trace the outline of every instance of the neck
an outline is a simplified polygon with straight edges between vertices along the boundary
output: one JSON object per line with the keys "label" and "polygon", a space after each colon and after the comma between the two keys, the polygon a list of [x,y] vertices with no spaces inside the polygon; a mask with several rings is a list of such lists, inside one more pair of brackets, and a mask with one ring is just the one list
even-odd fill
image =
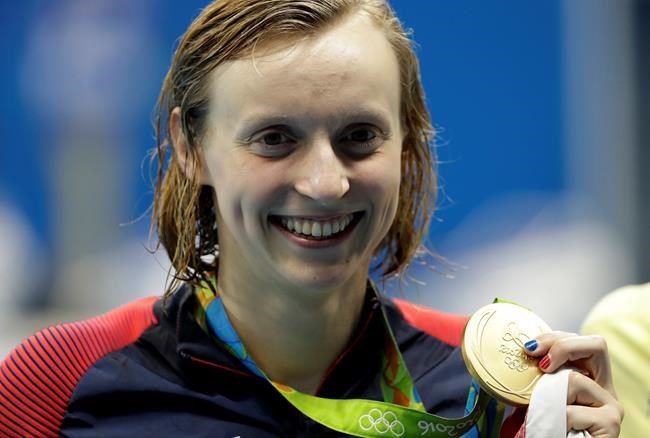
{"label": "neck", "polygon": [[358,323],[364,300],[367,279],[365,273],[355,276],[348,281],[333,288],[312,294],[286,287],[275,287],[258,285],[242,276],[231,278],[223,272],[219,279],[219,291],[231,322],[252,358],[271,380],[288,385],[305,393],[315,393],[329,368],[349,342]]}

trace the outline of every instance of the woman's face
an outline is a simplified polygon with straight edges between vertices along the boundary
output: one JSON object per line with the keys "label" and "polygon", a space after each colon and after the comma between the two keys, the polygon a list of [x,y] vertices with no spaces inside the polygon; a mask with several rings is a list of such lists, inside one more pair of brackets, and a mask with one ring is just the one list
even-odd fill
{"label": "woman's face", "polygon": [[223,64],[212,73],[210,85],[210,108],[203,145],[202,182],[215,188],[220,248],[220,276],[268,285],[277,284],[311,290],[334,287],[354,278],[366,277],[371,256],[391,226],[397,208],[400,179],[400,159],[403,136],[400,120],[400,88],[398,62],[384,34],[365,17],[356,15],[313,38],[259,48],[252,57]]}

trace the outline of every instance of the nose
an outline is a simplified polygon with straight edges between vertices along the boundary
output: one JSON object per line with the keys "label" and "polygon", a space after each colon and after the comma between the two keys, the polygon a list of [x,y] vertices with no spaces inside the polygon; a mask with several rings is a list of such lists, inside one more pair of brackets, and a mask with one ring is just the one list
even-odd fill
{"label": "nose", "polygon": [[350,187],[349,181],[346,175],[346,168],[344,164],[336,154],[330,142],[328,141],[322,141],[310,145],[302,163],[300,174],[294,185],[296,191],[301,194],[312,199],[320,201],[328,201],[340,199],[349,191]]}

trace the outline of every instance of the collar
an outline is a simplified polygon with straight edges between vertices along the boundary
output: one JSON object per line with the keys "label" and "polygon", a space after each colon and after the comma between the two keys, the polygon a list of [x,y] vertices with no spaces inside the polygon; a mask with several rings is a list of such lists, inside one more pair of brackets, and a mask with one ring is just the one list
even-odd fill
{"label": "collar", "polygon": [[[184,372],[185,375],[197,375],[196,368],[224,373],[229,377],[239,377],[257,380],[266,384],[262,379],[255,375],[237,358],[211,338],[196,321],[196,309],[200,304],[191,285],[183,284],[164,303],[160,301],[157,307],[161,323],[173,328],[175,333],[175,345],[168,345],[174,349],[178,360],[176,366],[184,368],[189,367],[193,368],[193,373]],[[367,389],[378,375],[380,368],[380,356],[383,346],[383,339],[381,323],[381,310],[384,300],[378,297],[372,288],[368,286],[361,316],[350,342],[328,369],[317,392],[318,396],[343,398],[364,392],[367,398]],[[382,396],[377,388],[377,398]]]}
{"label": "collar", "polygon": [[[380,357],[383,346],[383,332],[380,310],[384,308],[403,357],[428,410],[450,418],[462,415],[471,378],[464,368],[463,360],[459,350],[455,345],[424,332],[409,322],[391,299],[367,295],[361,318],[355,334],[346,348],[332,365],[317,393],[320,397],[341,398],[360,398],[382,400],[379,382],[381,371]],[[183,284],[166,300],[159,300],[154,307],[159,324],[146,332],[141,339],[143,345],[169,366],[170,380],[181,379],[184,384],[206,393],[219,394],[231,387],[237,388],[238,394],[251,392],[275,397],[275,389],[269,384],[253,374],[232,354],[222,349],[203,331],[194,318],[197,302],[192,287]],[[442,330],[448,324],[439,318],[433,318],[431,322],[440,325]]]}

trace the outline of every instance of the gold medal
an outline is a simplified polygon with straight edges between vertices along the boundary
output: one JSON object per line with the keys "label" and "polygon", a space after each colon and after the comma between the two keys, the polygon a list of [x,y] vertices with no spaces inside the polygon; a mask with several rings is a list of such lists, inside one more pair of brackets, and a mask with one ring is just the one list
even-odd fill
{"label": "gold medal", "polygon": [[542,333],[551,331],[550,327],[539,317],[524,307],[509,303],[500,302],[488,305],[475,312],[468,322],[463,333],[462,352],[464,360],[472,376],[482,388],[492,396],[509,405],[522,406],[528,404],[534,387],[543,374],[538,365],[538,360],[527,355],[524,344]]}

